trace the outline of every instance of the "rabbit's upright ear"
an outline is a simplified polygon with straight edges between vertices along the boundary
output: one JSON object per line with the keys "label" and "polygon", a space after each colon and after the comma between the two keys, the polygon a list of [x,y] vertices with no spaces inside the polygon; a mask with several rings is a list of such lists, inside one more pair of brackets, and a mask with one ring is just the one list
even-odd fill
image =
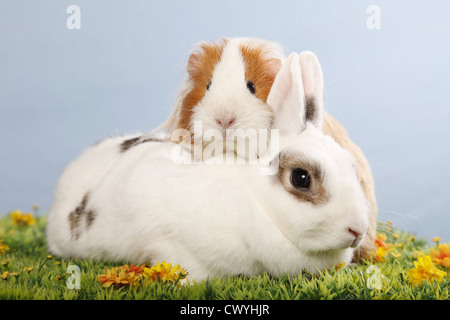
{"label": "rabbit's upright ear", "polygon": [[305,51],[300,53],[299,57],[304,91],[306,104],[305,117],[305,121],[312,121],[318,128],[322,129],[323,113],[323,90],[324,86],[323,81],[323,73],[319,62],[315,54],[309,51]]}
{"label": "rabbit's upright ear", "polygon": [[272,108],[274,115],[274,120],[272,128],[279,129],[281,135],[291,135],[300,133],[305,128],[305,112],[306,108],[300,63],[300,56],[296,53],[291,53],[282,66],[275,79],[267,99],[267,104]]}

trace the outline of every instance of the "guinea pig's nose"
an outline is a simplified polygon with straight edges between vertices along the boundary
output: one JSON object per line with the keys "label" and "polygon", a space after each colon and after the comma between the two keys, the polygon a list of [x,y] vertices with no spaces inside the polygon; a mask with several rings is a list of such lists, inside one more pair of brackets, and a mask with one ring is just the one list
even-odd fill
{"label": "guinea pig's nose", "polygon": [[224,129],[226,129],[232,126],[235,122],[235,118],[233,116],[232,118],[228,120],[229,119],[216,119],[216,123],[221,127]]}

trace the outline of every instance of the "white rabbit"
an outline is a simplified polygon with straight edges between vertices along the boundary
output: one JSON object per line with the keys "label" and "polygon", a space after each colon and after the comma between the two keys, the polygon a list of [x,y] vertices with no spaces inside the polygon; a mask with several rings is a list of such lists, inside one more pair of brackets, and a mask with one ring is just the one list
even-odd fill
{"label": "white rabbit", "polygon": [[[254,38],[226,38],[216,43],[202,42],[190,56],[187,66],[188,76],[178,97],[174,111],[167,121],[158,128],[142,136],[138,143],[153,136],[159,130],[164,129],[169,140],[178,141],[181,135],[175,129],[184,129],[190,132],[188,143],[193,143],[199,138],[204,138],[199,144],[201,148],[205,148],[211,138],[205,134],[206,131],[213,132],[216,146],[219,139],[224,138],[224,151],[233,151],[246,158],[252,158],[253,154],[259,155],[259,151],[251,149],[246,135],[239,135],[239,130],[247,131],[271,128],[273,119],[272,109],[267,100],[268,93],[285,57],[279,44],[275,42]],[[350,138],[342,125],[328,113],[323,111],[323,131],[351,153],[355,159],[359,180],[371,205],[370,224],[366,238],[355,254],[355,261],[367,258],[375,248],[377,209],[373,178],[370,166],[362,151]],[[245,140],[247,148],[242,152],[236,144]],[[254,83],[255,93],[250,92],[249,82]],[[234,135],[226,135],[228,129],[233,129]],[[200,124],[199,131],[195,132],[195,123]],[[208,151],[201,154],[208,157]],[[257,139],[262,139],[257,134]]]}
{"label": "white rabbit", "polygon": [[363,240],[369,225],[369,204],[357,176],[355,159],[333,139],[322,131],[323,112],[321,103],[323,87],[321,69],[315,56],[307,52],[300,57],[295,53],[291,54],[278,74],[268,97],[268,103],[273,107],[274,119],[273,127],[280,132],[280,151],[271,161],[279,160],[279,169],[276,175],[261,175],[261,168],[266,164],[213,164],[173,164],[174,143],[166,142],[150,142],[140,144],[126,150],[95,187],[77,193],[79,197],[77,205],[65,206],[66,197],[61,195],[72,187],[59,183],[54,206],[48,217],[48,245],[51,252],[62,257],[117,261],[133,263],[153,263],[164,260],[186,268],[190,278],[194,280],[238,274],[251,275],[266,272],[272,275],[296,274],[303,270],[316,272],[342,262],[349,263],[355,249]]}

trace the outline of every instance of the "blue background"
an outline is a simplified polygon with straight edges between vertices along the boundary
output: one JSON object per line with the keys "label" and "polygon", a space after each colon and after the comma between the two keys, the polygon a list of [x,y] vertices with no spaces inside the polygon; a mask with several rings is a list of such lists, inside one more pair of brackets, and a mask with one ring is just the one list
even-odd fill
{"label": "blue background", "polygon": [[[357,0],[335,1],[264,0],[198,1],[39,0],[0,0],[0,215],[16,209],[29,212],[34,204],[40,205],[40,213],[46,213],[51,204],[56,183],[65,166],[86,147],[109,135],[148,131],[164,121],[172,109],[177,92],[183,81],[188,54],[194,44],[202,40],[214,41],[222,37],[249,36],[265,38],[283,44],[286,52],[310,50],[316,53],[322,65],[325,79],[325,108],[345,125],[352,139],[361,146],[371,164],[375,179],[380,221],[392,220],[396,225],[429,240],[435,236],[441,236],[443,241],[450,242],[450,169],[450,60],[450,3],[445,1],[371,1]],[[81,30],[69,30],[66,26],[67,6],[77,4],[81,10]],[[366,25],[368,5],[377,5],[380,9],[381,29],[369,30]]]}

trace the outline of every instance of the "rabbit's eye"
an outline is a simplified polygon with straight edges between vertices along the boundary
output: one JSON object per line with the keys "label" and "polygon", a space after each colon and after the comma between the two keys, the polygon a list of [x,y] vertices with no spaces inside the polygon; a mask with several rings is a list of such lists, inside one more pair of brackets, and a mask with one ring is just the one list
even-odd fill
{"label": "rabbit's eye", "polygon": [[311,180],[310,175],[306,170],[299,168],[297,168],[292,170],[291,182],[294,187],[298,189],[308,189],[310,188]]}
{"label": "rabbit's eye", "polygon": [[253,82],[249,81],[247,83],[247,88],[250,92],[251,94],[255,94],[256,90],[256,88]]}
{"label": "rabbit's eye", "polygon": [[209,82],[206,87],[207,90],[209,90],[211,85],[211,82]]}

